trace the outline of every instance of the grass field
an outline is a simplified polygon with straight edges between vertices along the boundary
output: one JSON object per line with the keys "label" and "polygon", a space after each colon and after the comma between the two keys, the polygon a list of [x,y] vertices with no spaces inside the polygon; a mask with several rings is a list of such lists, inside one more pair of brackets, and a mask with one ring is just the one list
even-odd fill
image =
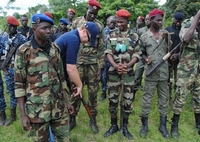
{"label": "grass field", "polygon": [[[106,138],[103,137],[103,134],[109,129],[110,125],[110,116],[108,110],[108,98],[102,102],[98,102],[98,109],[97,122],[100,131],[97,135],[93,133],[89,126],[89,118],[83,106],[82,106],[78,116],[77,117],[77,125],[70,133],[72,142],[118,142],[120,137],[120,133],[118,132],[111,136]],[[172,138],[168,139],[163,138],[161,134],[158,130],[159,122],[159,115],[157,105],[157,95],[155,94],[149,117],[149,130],[146,138],[141,138],[139,135],[141,124],[140,118],[141,110],[141,103],[142,91],[138,90],[136,98],[133,104],[133,111],[130,117],[129,123],[128,127],[134,138],[133,140],[129,140],[123,136],[123,142],[176,142]],[[190,98],[189,96],[187,103],[184,108],[180,118],[179,127],[179,140],[177,141],[184,142],[200,142],[200,135],[197,134],[197,130],[194,127],[194,116],[192,108],[190,106]],[[18,108],[17,113],[17,120],[11,125],[7,127],[0,127],[0,142],[31,142],[31,139],[28,138],[28,133],[22,129],[20,116]],[[5,93],[6,101],[8,106],[6,112],[8,117],[10,116],[9,99],[9,94]],[[170,122],[173,113],[169,108],[168,118],[169,122],[166,124],[170,133],[170,126],[169,121]],[[100,91],[98,94],[98,100],[101,94]],[[84,91],[85,93],[87,89],[85,86]],[[119,125],[119,120],[118,123]]]}

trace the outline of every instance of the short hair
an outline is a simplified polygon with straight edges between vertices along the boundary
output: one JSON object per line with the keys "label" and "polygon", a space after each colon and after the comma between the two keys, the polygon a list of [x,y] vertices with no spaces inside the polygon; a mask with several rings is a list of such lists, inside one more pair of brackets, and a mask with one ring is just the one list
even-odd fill
{"label": "short hair", "polygon": [[22,17],[26,17],[28,16],[24,14],[22,15],[20,16]]}

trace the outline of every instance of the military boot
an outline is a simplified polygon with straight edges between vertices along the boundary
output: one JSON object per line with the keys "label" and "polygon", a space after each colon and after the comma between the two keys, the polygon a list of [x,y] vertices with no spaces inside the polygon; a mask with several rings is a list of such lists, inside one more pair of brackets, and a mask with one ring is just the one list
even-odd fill
{"label": "military boot", "polygon": [[94,114],[91,119],[90,117],[90,122],[89,123],[91,128],[94,133],[98,133],[99,131],[99,129],[96,123],[96,116]]}
{"label": "military boot", "polygon": [[106,90],[101,92],[103,93],[102,94],[99,100],[100,101],[101,101],[105,100],[106,96]]}
{"label": "military boot", "polygon": [[174,114],[172,119],[171,130],[171,136],[176,140],[178,140],[178,124],[180,115],[178,114],[179,115],[175,114]]}
{"label": "military boot", "polygon": [[117,116],[111,116],[111,126],[107,132],[105,132],[104,137],[107,137],[113,134],[119,130],[118,128],[117,121]]}
{"label": "military boot", "polygon": [[0,111],[0,126],[3,126],[5,124],[6,120],[6,116],[5,111]]}
{"label": "military boot", "polygon": [[76,116],[74,116],[70,115],[69,120],[69,131],[71,131],[76,125]]}
{"label": "military boot", "polygon": [[11,117],[6,121],[4,125],[7,126],[11,124],[12,124],[12,122],[16,120],[16,108],[12,108],[14,109],[11,109]]}
{"label": "military boot", "polygon": [[127,127],[128,123],[128,118],[123,118],[123,135],[126,137],[130,140],[134,139],[133,138],[132,134],[129,132]]}
{"label": "military boot", "polygon": [[147,135],[148,129],[148,117],[141,117],[142,127],[140,131],[140,135],[141,137],[145,137]]}
{"label": "military boot", "polygon": [[195,113],[195,126],[198,130],[198,134],[200,135],[200,113]]}
{"label": "military boot", "polygon": [[169,138],[169,134],[167,128],[166,129],[167,116],[160,116],[160,120],[159,131],[162,133],[163,137],[168,138]]}

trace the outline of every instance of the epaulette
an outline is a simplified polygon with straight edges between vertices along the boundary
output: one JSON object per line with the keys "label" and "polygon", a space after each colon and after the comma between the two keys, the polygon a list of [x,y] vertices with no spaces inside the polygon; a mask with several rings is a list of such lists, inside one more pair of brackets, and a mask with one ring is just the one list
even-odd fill
{"label": "epaulette", "polygon": [[189,18],[191,19],[186,19],[182,22],[181,27],[185,28],[189,28],[191,24],[193,17]]}
{"label": "epaulette", "polygon": [[27,41],[27,42],[21,45],[18,50],[18,54],[23,55],[29,48],[30,50],[31,45],[31,41]]}

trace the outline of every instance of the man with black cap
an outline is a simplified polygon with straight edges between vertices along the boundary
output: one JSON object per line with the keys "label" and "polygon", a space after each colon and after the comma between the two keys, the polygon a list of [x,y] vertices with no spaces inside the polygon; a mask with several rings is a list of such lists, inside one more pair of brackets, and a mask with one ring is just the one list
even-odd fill
{"label": "man with black cap", "polygon": [[67,102],[66,97],[66,84],[61,56],[60,53],[60,48],[55,44],[50,41],[51,29],[52,25],[54,25],[54,21],[50,18],[43,14],[36,14],[32,16],[33,31],[34,33],[31,40],[22,45],[18,51],[15,61],[15,93],[18,100],[22,122],[23,129],[30,131],[30,136],[36,141],[47,142],[49,137],[49,125],[53,133],[57,140],[63,142],[69,142],[70,140],[68,122],[68,114],[73,112],[73,107]]}
{"label": "man with black cap", "polygon": [[[142,137],[147,135],[148,129],[148,115],[149,115],[153,97],[154,97],[155,92],[157,89],[158,101],[158,105],[160,116],[160,124],[158,128],[161,133],[165,138],[169,138],[169,134],[166,126],[168,110],[168,98],[169,100],[168,91],[168,87],[166,87],[168,83],[168,62],[164,62],[161,66],[154,71],[151,75],[147,76],[144,77],[144,84],[142,100],[142,118],[141,116],[142,127],[140,131],[140,134]],[[167,54],[170,46],[171,46],[170,37],[168,31],[164,30],[163,29],[162,31],[164,11],[158,9],[154,9],[149,12],[150,24],[149,30],[144,34],[140,37],[140,46],[142,51],[142,55],[145,61],[145,71],[146,73],[158,62]]]}
{"label": "man with black cap", "polygon": [[[171,35],[171,41],[173,42],[171,48],[172,51],[181,41],[179,35],[181,28],[182,20],[183,22],[184,17],[183,13],[180,12],[176,12],[173,17],[173,21],[172,25],[166,28],[166,29]],[[177,77],[177,68],[179,61],[180,45],[176,49],[172,54],[168,61],[169,65],[169,77],[168,81],[169,89],[169,93],[173,92],[172,91],[172,82],[175,81],[176,81]],[[176,89],[176,83],[174,83],[174,92]]]}
{"label": "man with black cap", "polygon": [[[98,14],[98,12],[101,8],[101,6],[98,1],[94,0],[89,0],[88,3],[87,11],[85,15],[74,20],[73,25],[73,29],[78,28],[84,23],[88,22],[94,22],[98,28],[100,33],[96,36],[95,40],[96,40],[95,44],[92,45],[87,43],[85,44],[81,44],[80,47],[78,55],[77,64],[78,70],[83,83],[84,84],[88,85],[88,95],[89,103],[88,103],[91,110],[92,116],[94,120],[90,119],[89,124],[92,129],[94,133],[98,133],[99,131],[96,121],[96,117],[98,112],[97,109],[97,95],[99,88],[99,84],[101,73],[102,68],[103,70],[104,62],[104,54],[103,33],[103,24],[99,21],[96,18]],[[77,98],[72,98],[72,105],[73,105],[75,109],[74,113],[70,116],[70,130],[74,128],[76,125],[76,116],[77,116],[80,109],[80,107],[81,101],[79,97],[75,97]]]}
{"label": "man with black cap", "polygon": [[[5,61],[7,59],[8,55],[12,54],[12,57],[6,66],[5,70],[4,68],[5,81],[10,94],[10,100],[11,116],[9,120],[7,122],[6,119],[6,113],[5,115],[6,104],[3,92],[3,85],[0,85],[0,108],[0,126],[4,125],[5,126],[9,125],[10,124],[14,121],[16,120],[16,112],[17,100],[15,96],[14,87],[14,65],[15,53],[21,45],[27,41],[27,38],[21,34],[20,35],[17,31],[17,27],[19,26],[19,22],[18,21],[15,17],[11,16],[8,16],[6,20],[7,24],[8,31],[8,35],[4,36],[0,41],[0,43],[1,59]],[[11,49],[14,49],[12,48],[16,48],[14,53],[10,53]]]}

